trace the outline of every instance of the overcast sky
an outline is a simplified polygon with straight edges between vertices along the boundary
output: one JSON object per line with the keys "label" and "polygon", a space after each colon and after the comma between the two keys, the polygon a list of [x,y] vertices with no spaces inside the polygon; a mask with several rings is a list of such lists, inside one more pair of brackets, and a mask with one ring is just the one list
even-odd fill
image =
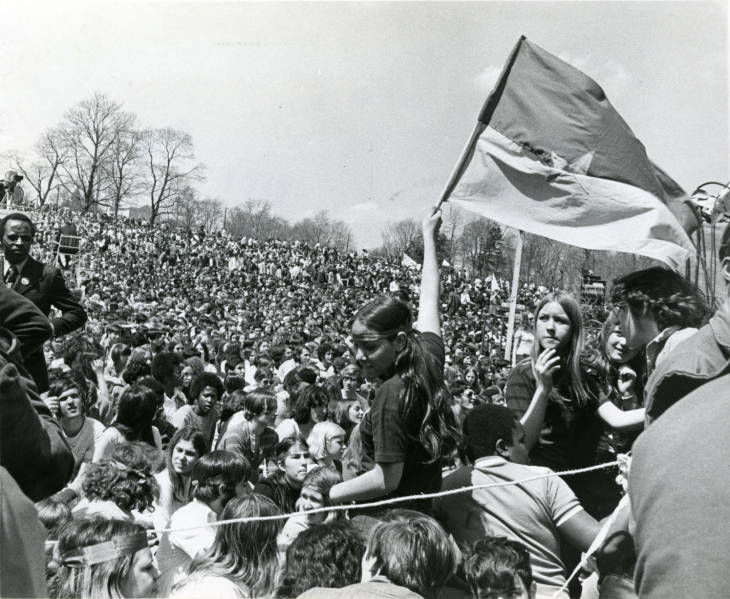
{"label": "overcast sky", "polygon": [[55,125],[69,107],[99,90],[137,114],[142,126],[174,126],[193,135],[197,158],[207,165],[207,181],[199,186],[203,196],[219,197],[229,207],[251,198],[271,201],[274,211],[292,221],[324,209],[351,224],[361,247],[378,246],[383,222],[424,214],[425,206],[435,202],[471,131],[479,111],[520,33],[593,77],[647,148],[650,157],[689,191],[706,179],[728,181],[728,18],[726,2],[603,2],[343,3],[33,2],[0,1],[4,21],[0,38],[0,151],[28,151],[43,129]]}

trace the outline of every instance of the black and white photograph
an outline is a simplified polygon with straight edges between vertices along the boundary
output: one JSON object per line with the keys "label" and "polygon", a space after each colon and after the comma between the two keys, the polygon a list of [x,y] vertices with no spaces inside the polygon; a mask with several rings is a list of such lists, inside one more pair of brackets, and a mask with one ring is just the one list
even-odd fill
{"label": "black and white photograph", "polygon": [[730,594],[730,11],[726,0],[345,1],[0,0],[0,276],[0,598],[78,599],[727,599]]}

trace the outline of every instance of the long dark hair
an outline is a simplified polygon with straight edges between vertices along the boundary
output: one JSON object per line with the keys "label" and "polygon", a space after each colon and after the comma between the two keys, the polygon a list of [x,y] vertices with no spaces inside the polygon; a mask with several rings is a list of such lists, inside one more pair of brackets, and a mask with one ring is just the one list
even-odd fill
{"label": "long dark hair", "polygon": [[[618,387],[618,373],[620,365],[612,362],[607,354],[606,348],[608,339],[615,326],[619,324],[619,318],[615,311],[611,311],[605,321],[598,335],[588,343],[581,359],[584,371],[596,378],[605,390],[609,393]],[[643,405],[643,389],[647,378],[646,357],[645,349],[643,347],[635,356],[626,362],[636,373],[636,396]]]}
{"label": "long dark hair", "polygon": [[113,426],[119,430],[127,441],[143,441],[155,447],[155,441],[152,429],[152,424],[157,408],[157,398],[155,392],[148,388],[140,385],[132,385],[123,392],[119,401],[117,415]]}
{"label": "long dark hair", "polygon": [[172,458],[175,447],[180,441],[190,441],[199,458],[206,453],[206,443],[203,434],[192,425],[188,425],[178,430],[173,436],[168,445],[166,455],[166,463],[167,469],[172,486],[173,496],[176,501],[186,503],[193,497],[189,485],[186,485],[186,478],[190,480],[190,474],[185,477],[175,472],[172,463]]}
{"label": "long dark hair", "polygon": [[436,461],[456,447],[459,435],[450,406],[450,396],[444,381],[443,366],[425,353],[421,341],[421,333],[412,328],[413,320],[411,310],[405,302],[391,296],[380,296],[362,307],[355,315],[355,319],[384,339],[395,339],[401,332],[405,337],[405,347],[396,355],[391,374],[400,376],[404,384],[401,393],[403,401],[403,413],[410,437],[418,441],[429,458],[427,464]]}

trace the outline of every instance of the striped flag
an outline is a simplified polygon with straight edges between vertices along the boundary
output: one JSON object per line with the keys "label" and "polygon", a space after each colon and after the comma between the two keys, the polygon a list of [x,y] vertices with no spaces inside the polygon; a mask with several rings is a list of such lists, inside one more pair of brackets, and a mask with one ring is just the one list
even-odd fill
{"label": "striped flag", "polygon": [[635,253],[662,261],[676,269],[681,268],[694,247],[687,234],[695,224],[692,210],[683,202],[688,197],[677,184],[648,159],[644,147],[607,99],[602,89],[585,74],[530,42],[523,35],[515,46],[494,89],[484,104],[476,128],[444,193],[444,198],[462,207],[511,227],[583,248]]}

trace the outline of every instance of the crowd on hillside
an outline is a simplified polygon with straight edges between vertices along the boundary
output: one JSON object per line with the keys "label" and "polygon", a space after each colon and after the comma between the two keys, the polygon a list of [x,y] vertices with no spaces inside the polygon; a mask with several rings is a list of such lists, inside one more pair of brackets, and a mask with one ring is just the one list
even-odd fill
{"label": "crowd on hillside", "polygon": [[[678,563],[697,546],[693,537],[677,548],[650,512],[659,503],[681,522],[685,506],[658,472],[689,462],[667,451],[691,433],[681,424],[696,417],[713,434],[705,412],[674,418],[674,405],[687,394],[702,394],[723,371],[717,357],[685,376],[688,344],[725,326],[723,309],[703,328],[711,313],[700,293],[684,278],[659,266],[616,279],[606,317],[599,330],[587,330],[580,300],[563,291],[523,283],[517,297],[522,306],[510,351],[505,353],[509,283],[493,276],[481,280],[437,262],[435,245],[440,213],[423,218],[424,260],[419,270],[367,254],[277,240],[234,239],[224,232],[191,231],[54,208],[2,220],[3,269],[9,304],[34,287],[27,252],[45,266],[40,277],[62,276],[70,291],[58,314],[41,309],[50,319],[43,356],[47,369],[38,375],[27,355],[39,356],[44,316],[3,317],[9,341],[1,347],[0,390],[33,407],[49,449],[39,457],[30,449],[25,465],[4,457],[0,474],[35,503],[47,552],[41,566],[33,559],[33,526],[5,527],[3,543],[21,543],[20,587],[57,597],[426,597],[575,597],[692,596],[668,591],[682,573],[685,586],[696,582]],[[576,579],[567,578],[612,512],[608,540]],[[33,440],[20,427],[2,440],[5,457]],[[27,518],[32,505],[21,504],[4,514],[4,522]],[[570,476],[554,474],[606,464],[612,465]],[[489,486],[430,498],[419,495]],[[76,315],[72,332],[63,324],[66,313]],[[730,253],[730,235],[726,235],[719,259]],[[707,527],[695,514],[695,536]],[[38,320],[36,330],[14,325]],[[644,451],[629,459],[635,441]],[[715,454],[708,463],[724,468]]]}

